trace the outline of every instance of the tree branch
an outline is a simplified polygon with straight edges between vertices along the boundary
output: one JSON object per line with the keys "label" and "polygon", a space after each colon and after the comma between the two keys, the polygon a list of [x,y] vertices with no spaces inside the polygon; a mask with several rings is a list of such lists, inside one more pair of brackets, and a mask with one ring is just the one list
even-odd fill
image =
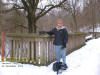
{"label": "tree branch", "polygon": [[25,0],[21,0],[21,2],[22,2],[24,6],[26,11],[29,11],[29,7],[26,1]]}
{"label": "tree branch", "polygon": [[36,11],[36,10],[38,7],[39,0],[35,0],[34,7],[33,5],[34,11],[34,15]]}
{"label": "tree branch", "polygon": [[54,7],[54,5],[50,4],[52,5],[46,5],[42,10],[41,8],[41,12],[40,12],[36,15],[39,15],[43,13],[46,9],[48,7]]}
{"label": "tree branch", "polygon": [[[43,10],[39,13],[37,14],[36,19],[37,20],[41,17],[45,15],[47,13],[53,9],[58,7],[62,7],[62,5],[68,0],[63,0],[63,1],[56,5],[46,5]],[[46,8],[48,7],[50,7],[47,11]]]}

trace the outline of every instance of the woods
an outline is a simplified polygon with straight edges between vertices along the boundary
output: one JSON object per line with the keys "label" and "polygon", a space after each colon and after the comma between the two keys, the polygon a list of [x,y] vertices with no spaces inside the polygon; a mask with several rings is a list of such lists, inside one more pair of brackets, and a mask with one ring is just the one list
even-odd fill
{"label": "woods", "polygon": [[[67,27],[69,32],[81,32],[88,31],[92,29],[92,32],[95,32],[95,28],[99,26],[100,28],[99,22],[100,24],[100,1],[98,0],[65,0],[8,0],[5,2],[2,0],[0,0],[0,31],[4,30],[4,31],[8,32],[12,32],[14,33],[18,31],[18,30],[23,33],[22,29],[24,29],[25,32],[30,33],[36,33],[40,30],[49,30],[56,26],[56,20],[58,17],[62,17],[63,21],[64,21],[64,25]],[[16,30],[16,31],[13,30],[17,29]],[[19,28],[16,28],[17,27]]]}

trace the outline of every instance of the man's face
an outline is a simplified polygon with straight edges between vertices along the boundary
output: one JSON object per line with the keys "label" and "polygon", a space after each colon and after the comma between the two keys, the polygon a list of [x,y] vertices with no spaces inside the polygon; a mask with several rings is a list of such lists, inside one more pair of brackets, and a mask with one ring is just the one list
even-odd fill
{"label": "man's face", "polygon": [[62,20],[58,20],[58,21],[57,24],[58,22],[58,27],[62,27]]}

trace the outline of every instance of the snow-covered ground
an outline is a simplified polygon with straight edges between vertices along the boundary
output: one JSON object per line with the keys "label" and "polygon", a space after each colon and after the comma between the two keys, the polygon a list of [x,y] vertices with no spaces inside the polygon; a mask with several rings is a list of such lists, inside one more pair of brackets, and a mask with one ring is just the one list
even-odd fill
{"label": "snow-covered ground", "polygon": [[[100,38],[97,39],[95,39],[88,41],[90,42],[87,42],[85,46],[73,52],[67,56],[66,55],[66,60],[68,67],[69,68],[60,75],[99,75],[100,73]],[[6,62],[0,62],[0,75],[57,75],[55,74],[57,73],[52,71],[52,67],[53,63],[49,64],[51,65],[46,66],[42,66],[40,67],[32,65],[26,64],[21,64]]]}

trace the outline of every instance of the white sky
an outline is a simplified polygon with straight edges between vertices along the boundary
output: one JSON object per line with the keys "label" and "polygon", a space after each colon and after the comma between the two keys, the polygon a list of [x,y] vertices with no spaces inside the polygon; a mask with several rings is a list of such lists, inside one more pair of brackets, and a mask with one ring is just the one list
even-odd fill
{"label": "white sky", "polygon": [[[59,1],[57,0],[42,0],[39,4],[38,6],[45,7],[43,6],[53,3],[51,4],[59,3]],[[80,1],[79,6],[80,4],[83,8],[82,4],[83,6],[83,0],[78,0]],[[3,0],[4,3],[7,3],[7,0]],[[13,3],[13,1],[12,0],[8,0],[11,2],[9,3]],[[20,3],[21,2],[17,3],[20,4]],[[19,1],[21,0],[17,0]],[[72,0],[70,0],[70,1],[71,1]],[[42,5],[41,6],[41,4],[42,4]]]}

